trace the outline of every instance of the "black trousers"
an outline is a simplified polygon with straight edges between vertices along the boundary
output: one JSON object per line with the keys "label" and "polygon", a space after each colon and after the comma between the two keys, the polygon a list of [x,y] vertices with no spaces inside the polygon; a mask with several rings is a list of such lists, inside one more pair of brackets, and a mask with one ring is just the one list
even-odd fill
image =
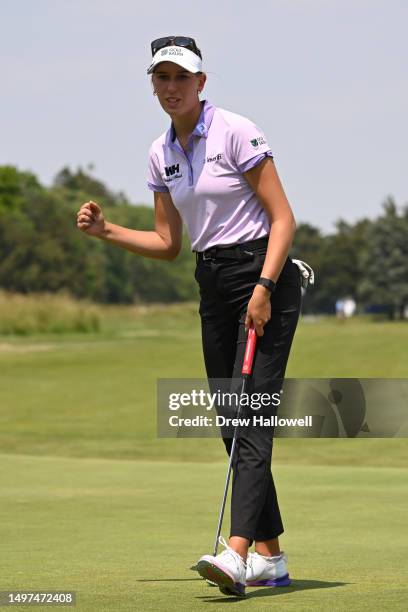
{"label": "black trousers", "polygon": [[[204,262],[198,253],[195,277],[199,286],[203,352],[207,376],[211,387],[212,379],[240,380],[246,340],[244,322],[248,303],[261,272],[268,244],[266,240],[260,247],[246,249],[248,253],[235,259],[224,259],[215,257]],[[253,541],[262,541],[278,537],[284,530],[271,469],[273,438],[273,428],[250,427],[238,436],[234,453],[231,504],[231,525],[230,536],[240,536]],[[299,270],[288,256],[277,283],[276,290],[271,296],[271,318],[264,328],[264,335],[258,338],[251,380],[252,391],[273,393],[280,388],[279,380],[283,379],[299,315],[301,302],[301,287]],[[232,438],[222,435],[226,449],[230,453]]]}

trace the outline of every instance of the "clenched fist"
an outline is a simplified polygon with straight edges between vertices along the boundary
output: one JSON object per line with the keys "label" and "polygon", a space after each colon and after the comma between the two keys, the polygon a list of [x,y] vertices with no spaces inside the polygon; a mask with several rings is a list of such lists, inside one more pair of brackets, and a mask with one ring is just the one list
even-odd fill
{"label": "clenched fist", "polygon": [[103,234],[105,227],[105,221],[101,207],[96,202],[90,201],[83,204],[77,214],[77,228],[89,235],[99,237]]}

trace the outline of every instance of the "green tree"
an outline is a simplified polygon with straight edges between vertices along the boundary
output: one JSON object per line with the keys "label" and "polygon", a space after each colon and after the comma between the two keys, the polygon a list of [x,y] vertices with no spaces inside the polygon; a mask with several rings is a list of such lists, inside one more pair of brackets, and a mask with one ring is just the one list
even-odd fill
{"label": "green tree", "polygon": [[358,288],[362,280],[364,273],[360,260],[360,253],[367,241],[366,234],[371,221],[364,219],[353,225],[339,219],[335,225],[337,232],[326,237],[322,251],[322,257],[316,287],[316,302],[318,309],[327,312],[335,312],[335,302],[340,298],[347,296],[358,299]]}
{"label": "green tree", "polygon": [[43,190],[36,177],[31,172],[21,172],[12,166],[0,166],[0,214],[4,214],[20,209],[27,200],[33,195],[43,191]]}
{"label": "green tree", "polygon": [[408,206],[403,207],[401,215],[393,198],[389,196],[383,205],[384,214],[371,224],[367,234],[367,242],[360,255],[360,267],[364,270],[364,274],[359,285],[358,295],[368,305],[380,305],[386,308],[390,319],[397,317],[403,318],[405,308],[408,303]]}
{"label": "green tree", "polygon": [[[184,230],[182,251],[174,262],[168,262],[142,257],[79,232],[76,226],[76,212],[84,201],[92,199],[100,203],[108,220],[126,227],[142,230],[154,230],[154,212],[152,207],[130,204],[123,193],[115,194],[102,182],[80,168],[75,172],[66,167],[59,171],[51,188],[43,187],[33,173],[21,171],[12,166],[0,166],[0,287],[24,293],[38,291],[69,292],[74,296],[107,303],[170,302],[198,299],[198,289],[194,277],[195,260],[188,237]],[[320,230],[308,224],[299,224],[290,256],[306,261],[316,273],[315,285],[308,289],[303,301],[303,312],[333,312],[337,298],[349,295],[366,305],[379,304],[388,308],[390,316],[401,315],[408,301],[408,210],[406,206],[399,215],[394,200],[390,197],[384,205],[384,214],[374,222],[364,219],[352,224],[340,220],[335,224],[336,232],[324,237]]]}
{"label": "green tree", "polygon": [[[80,192],[91,194],[93,199],[102,199],[106,205],[114,205],[120,202],[127,201],[126,196],[122,193],[116,194],[109,190],[103,182],[89,175],[79,166],[74,173],[69,167],[65,167],[55,175],[53,183],[54,188],[61,188],[72,192],[76,194]],[[88,165],[89,170],[93,170],[93,164]]]}
{"label": "green tree", "polygon": [[130,205],[122,194],[114,195],[100,182],[88,176],[81,170],[73,174],[69,169],[63,169],[51,189],[41,186],[34,175],[7,165],[0,168],[0,287],[10,290],[24,293],[40,291],[68,291],[74,296],[109,303],[130,303],[134,301],[161,301],[165,302],[189,300],[197,297],[194,275],[194,257],[191,252],[187,236],[184,236],[183,247],[179,257],[171,263],[142,257],[82,234],[76,227],[76,211],[85,200],[93,199],[100,202],[108,219],[125,227],[149,230],[154,229],[154,213],[151,207]]}

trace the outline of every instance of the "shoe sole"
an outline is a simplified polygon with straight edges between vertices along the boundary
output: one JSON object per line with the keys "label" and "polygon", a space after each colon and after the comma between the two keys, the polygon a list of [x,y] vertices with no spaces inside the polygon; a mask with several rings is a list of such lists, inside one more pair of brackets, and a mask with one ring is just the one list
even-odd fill
{"label": "shoe sole", "polygon": [[204,560],[197,563],[197,571],[204,579],[208,580],[217,585],[222,593],[226,595],[231,595],[239,597],[245,597],[245,585],[234,581],[231,575],[214,563]]}
{"label": "shoe sole", "polygon": [[292,583],[288,573],[285,575],[276,579],[259,580],[257,581],[246,582],[247,587],[265,586],[278,587],[288,586]]}

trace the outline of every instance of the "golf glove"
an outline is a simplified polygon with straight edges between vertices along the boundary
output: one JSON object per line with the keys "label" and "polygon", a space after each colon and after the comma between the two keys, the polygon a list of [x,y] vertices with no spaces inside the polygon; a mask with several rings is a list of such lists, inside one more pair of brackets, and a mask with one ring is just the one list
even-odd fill
{"label": "golf glove", "polygon": [[303,261],[296,259],[292,259],[293,263],[298,266],[301,274],[301,283],[303,288],[306,289],[309,283],[312,285],[314,284],[314,273],[312,268],[308,264]]}

